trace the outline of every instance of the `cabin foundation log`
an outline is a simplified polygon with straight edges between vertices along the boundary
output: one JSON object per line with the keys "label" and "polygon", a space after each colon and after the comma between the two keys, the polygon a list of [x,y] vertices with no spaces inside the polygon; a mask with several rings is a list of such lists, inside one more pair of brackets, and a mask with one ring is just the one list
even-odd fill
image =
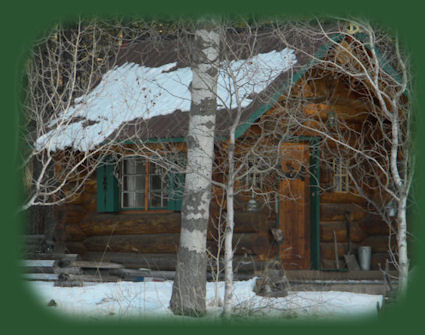
{"label": "cabin foundation log", "polygon": [[179,233],[181,225],[180,220],[180,213],[143,214],[127,214],[95,214],[87,216],[85,220],[80,225],[81,230],[88,236],[115,235],[129,235],[173,233]]}

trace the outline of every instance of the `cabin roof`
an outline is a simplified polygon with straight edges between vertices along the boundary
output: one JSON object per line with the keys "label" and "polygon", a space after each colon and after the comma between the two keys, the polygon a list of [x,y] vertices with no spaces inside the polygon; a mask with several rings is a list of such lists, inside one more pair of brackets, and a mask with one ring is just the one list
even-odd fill
{"label": "cabin roof", "polygon": [[[49,123],[50,131],[37,139],[36,145],[48,148],[53,151],[71,148],[82,151],[88,151],[107,141],[182,141],[187,134],[190,105],[190,86],[192,77],[190,44],[180,39],[164,39],[162,40],[143,40],[124,45],[121,49],[115,66],[104,74],[101,80],[88,94],[75,99],[73,105]],[[244,41],[243,36],[232,35],[229,43],[222,49],[218,84],[216,136],[225,135],[234,114],[235,104],[235,95],[230,93],[228,89],[230,78],[226,70],[226,63],[236,74],[241,87],[242,104],[243,110],[236,136],[241,134],[260,116],[267,111],[290,84],[298,80],[312,64],[311,59],[305,54],[315,54],[318,58],[323,57],[330,46],[326,41],[299,34],[293,30],[286,33],[285,40],[296,49],[290,48],[280,37],[268,32],[263,32]]]}

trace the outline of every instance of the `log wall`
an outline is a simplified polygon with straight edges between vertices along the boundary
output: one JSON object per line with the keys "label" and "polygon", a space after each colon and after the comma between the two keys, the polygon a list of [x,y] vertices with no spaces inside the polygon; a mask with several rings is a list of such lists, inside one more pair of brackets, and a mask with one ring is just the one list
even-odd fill
{"label": "log wall", "polygon": [[[92,178],[87,184],[81,195],[71,202],[58,208],[57,213],[58,223],[56,235],[63,238],[68,252],[81,254],[91,258],[121,261],[131,266],[151,264],[159,269],[168,270],[175,265],[175,254],[178,247],[180,227],[180,212],[152,213],[126,213],[108,214],[96,212],[96,184]],[[387,256],[387,245],[388,227],[378,218],[370,215],[361,209],[364,204],[363,200],[350,194],[326,192],[321,195],[320,212],[320,240],[321,268],[326,269],[336,269],[335,257],[334,230],[336,235],[340,268],[344,266],[343,257],[348,247],[344,213],[350,211],[352,252],[356,254],[359,246],[369,244],[372,248],[372,269],[379,269],[379,262],[383,267]],[[264,260],[275,257],[277,251],[269,231],[270,227],[275,227],[275,218],[270,217],[270,213],[252,213],[236,212],[234,245],[236,249],[236,255],[252,257],[258,260]],[[211,222],[208,231],[208,248],[213,255],[217,254],[217,230]],[[212,215],[217,215],[217,208],[211,208]]]}
{"label": "log wall", "polygon": [[[181,222],[180,213],[165,211],[160,212],[124,211],[117,213],[96,213],[96,181],[95,177],[88,181],[82,193],[71,202],[61,206],[57,210],[58,225],[56,235],[64,239],[67,252],[79,254],[92,260],[108,260],[126,264],[131,267],[150,267],[160,270],[173,270],[175,266],[175,259],[178,246]],[[269,227],[267,215],[263,213],[251,213],[237,212],[235,216],[235,223],[234,246],[236,255],[266,259],[270,252],[270,244]],[[211,221],[208,228],[207,247],[212,255],[218,254],[217,239],[220,236],[216,227]],[[217,215],[217,208],[211,207],[212,217]]]}
{"label": "log wall", "polygon": [[339,264],[340,268],[344,267],[344,260],[343,256],[348,252],[348,244],[346,224],[346,220],[344,216],[344,212],[349,212],[350,221],[351,253],[357,255],[358,246],[372,246],[372,251],[371,270],[378,270],[380,263],[382,268],[385,266],[386,259],[389,259],[388,250],[388,227],[379,217],[371,215],[364,210],[365,202],[360,198],[347,193],[334,193],[324,193],[321,195],[320,212],[320,242],[321,264],[321,269],[336,269],[336,253],[334,241],[334,231],[336,236]]}

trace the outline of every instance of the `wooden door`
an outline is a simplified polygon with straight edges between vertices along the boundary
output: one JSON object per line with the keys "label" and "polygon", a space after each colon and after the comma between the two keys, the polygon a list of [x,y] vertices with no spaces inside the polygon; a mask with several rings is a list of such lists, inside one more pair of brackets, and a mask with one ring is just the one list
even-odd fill
{"label": "wooden door", "polygon": [[285,176],[280,182],[280,196],[279,209],[280,227],[284,236],[284,240],[280,247],[280,261],[285,269],[310,269],[310,217],[309,166],[309,145],[305,143],[285,143],[281,149],[281,166]]}

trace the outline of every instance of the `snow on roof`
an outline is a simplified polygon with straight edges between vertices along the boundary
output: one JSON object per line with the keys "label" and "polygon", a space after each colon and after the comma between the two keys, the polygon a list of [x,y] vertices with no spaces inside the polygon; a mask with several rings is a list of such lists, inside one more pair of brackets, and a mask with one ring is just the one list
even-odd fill
{"label": "snow on roof", "polygon": [[[58,118],[49,123],[50,131],[37,139],[36,144],[38,149],[45,148],[51,151],[62,150],[69,147],[82,151],[88,151],[100,144],[122,125],[137,118],[147,120],[155,116],[172,114],[176,109],[187,113],[190,109],[191,96],[189,88],[193,75],[190,67],[176,68],[176,63],[171,63],[156,67],[147,67],[132,63],[126,63],[121,66],[116,67],[105,73],[99,85],[86,95],[75,99],[75,104],[60,114]],[[241,106],[245,109],[252,101],[252,95],[262,92],[281,73],[290,69],[297,61],[294,50],[286,48],[282,50],[259,54],[249,59],[233,61],[228,64],[221,63],[218,81],[217,103],[219,109],[233,109],[237,107],[235,88],[238,88],[241,99]],[[230,73],[236,78],[236,82],[232,82]]]}

